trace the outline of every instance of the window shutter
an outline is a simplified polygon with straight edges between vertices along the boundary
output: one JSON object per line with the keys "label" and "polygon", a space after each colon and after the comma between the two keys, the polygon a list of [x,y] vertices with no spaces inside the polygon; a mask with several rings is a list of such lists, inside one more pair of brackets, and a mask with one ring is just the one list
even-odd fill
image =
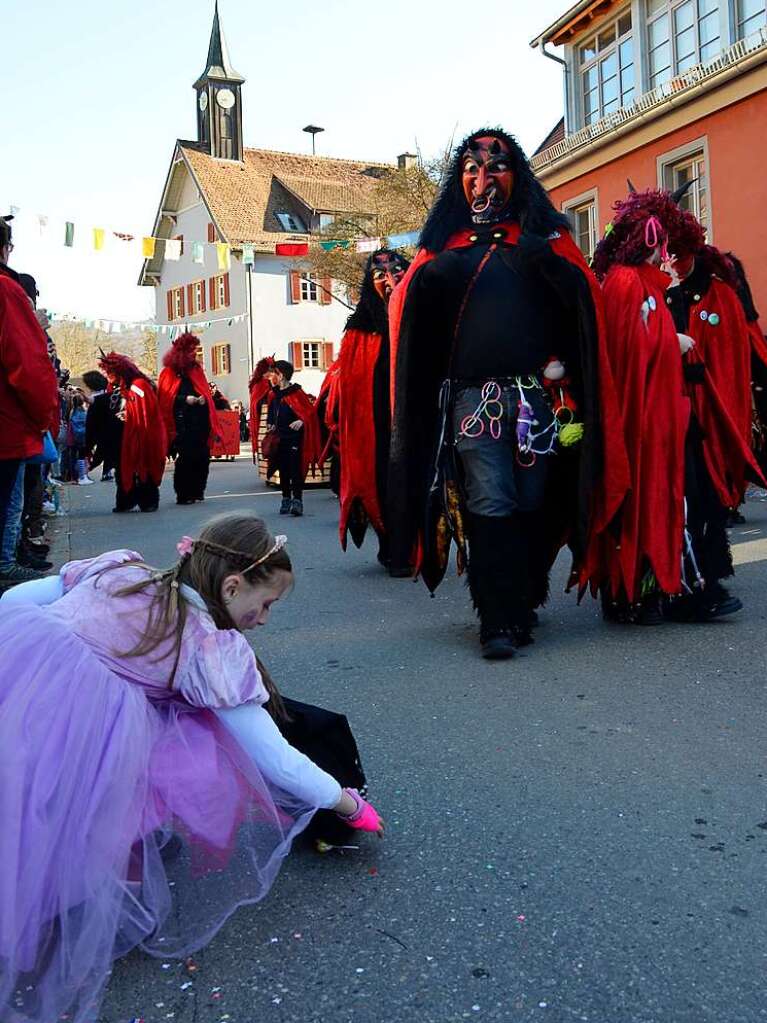
{"label": "window shutter", "polygon": [[322,277],[318,283],[318,300],[320,305],[329,305],[332,301],[332,295],[331,291],[332,285],[332,279],[329,277]]}
{"label": "window shutter", "polygon": [[169,323],[174,319],[173,298],[173,291],[169,290],[167,293],[167,315]]}
{"label": "window shutter", "polygon": [[190,284],[186,286],[186,303],[189,315],[193,315],[195,311],[194,294],[194,286]]}
{"label": "window shutter", "polygon": [[200,302],[201,306],[200,311],[205,313],[206,309],[206,292],[204,279],[200,284]]}
{"label": "window shutter", "polygon": [[297,271],[290,271],[290,302],[295,305],[301,301],[301,288],[300,273]]}
{"label": "window shutter", "polygon": [[215,232],[214,224],[209,222],[207,229],[207,238],[209,243],[214,243],[216,239]]}
{"label": "window shutter", "polygon": [[333,342],[323,342],[321,349],[320,368],[323,372],[328,370],[333,361]]}
{"label": "window shutter", "polygon": [[230,302],[230,275],[228,271],[224,276],[224,305],[229,308]]}
{"label": "window shutter", "polygon": [[183,319],[186,314],[185,308],[184,291],[183,287],[178,289],[179,296],[179,300],[180,318]]}
{"label": "window shutter", "polygon": [[304,368],[303,361],[303,346],[301,342],[293,342],[291,345],[291,361],[295,370],[300,370]]}
{"label": "window shutter", "polygon": [[208,281],[209,302],[209,306],[210,310],[214,310],[217,308],[216,303],[215,282],[215,278],[211,277]]}

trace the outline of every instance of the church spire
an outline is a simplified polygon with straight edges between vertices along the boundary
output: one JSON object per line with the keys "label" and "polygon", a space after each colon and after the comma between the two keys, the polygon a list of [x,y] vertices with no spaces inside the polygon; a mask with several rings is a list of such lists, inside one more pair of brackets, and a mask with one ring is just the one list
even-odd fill
{"label": "church spire", "polygon": [[216,0],[206,65],[206,69],[194,85],[198,101],[197,119],[198,129],[198,141],[203,143],[212,156],[224,159],[243,160],[241,87],[245,80],[232,66],[219,18],[218,4]]}
{"label": "church spire", "polygon": [[224,80],[230,83],[242,83],[246,80],[232,67],[225,38],[220,26],[218,6],[218,0],[216,0],[215,5],[213,22],[206,65],[206,69],[195,84],[195,89],[204,83],[206,79],[213,79]]}

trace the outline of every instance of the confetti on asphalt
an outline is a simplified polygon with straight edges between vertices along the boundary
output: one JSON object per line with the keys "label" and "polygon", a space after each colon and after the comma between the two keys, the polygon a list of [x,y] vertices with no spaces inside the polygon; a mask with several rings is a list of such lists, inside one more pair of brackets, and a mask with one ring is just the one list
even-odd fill
{"label": "confetti on asphalt", "polygon": [[472,1011],[477,1012],[481,1011],[480,1010],[480,1006],[477,1004],[476,1004],[472,1006]]}
{"label": "confetti on asphalt", "polygon": [[270,943],[277,943],[279,942],[279,938],[277,937],[273,937],[270,939]]}
{"label": "confetti on asphalt", "polygon": [[157,1002],[159,1003],[155,1003],[155,1007],[158,1008],[162,1008],[166,1005],[165,1004],[164,1002]]}
{"label": "confetti on asphalt", "polygon": [[222,996],[220,992],[216,991],[218,992],[214,992],[211,996],[213,1000],[220,1000]]}
{"label": "confetti on asphalt", "polygon": [[193,982],[192,981],[188,981],[179,986],[182,991],[183,991],[193,986]]}
{"label": "confetti on asphalt", "polygon": [[276,997],[272,999],[272,1003],[276,1005],[277,1005],[281,1004],[282,1000],[282,998],[280,997]]}
{"label": "confetti on asphalt", "polygon": [[358,974],[360,974],[364,973],[364,968],[357,968],[355,972]]}
{"label": "confetti on asphalt", "polygon": [[375,867],[371,867],[368,872],[370,876],[376,876],[378,873],[378,869]]}
{"label": "confetti on asphalt", "polygon": [[211,989],[211,994],[215,994],[221,991],[222,990],[220,986],[216,986]]}
{"label": "confetti on asphalt", "polygon": [[548,1003],[544,1001],[542,1001],[538,1003],[538,1006],[541,1008],[546,1008],[548,1005]]}
{"label": "confetti on asphalt", "polygon": [[526,918],[524,914],[519,914],[516,918],[518,922],[525,922]]}
{"label": "confetti on asphalt", "polygon": [[188,972],[192,973],[197,971],[198,967],[196,963],[192,958],[188,958],[185,962],[185,965]]}
{"label": "confetti on asphalt", "polygon": [[297,932],[298,933],[294,933],[293,936],[296,939],[300,939],[302,938],[302,934]]}
{"label": "confetti on asphalt", "polygon": [[162,969],[165,970],[167,970],[171,968],[171,964],[169,963],[163,963],[162,965]]}

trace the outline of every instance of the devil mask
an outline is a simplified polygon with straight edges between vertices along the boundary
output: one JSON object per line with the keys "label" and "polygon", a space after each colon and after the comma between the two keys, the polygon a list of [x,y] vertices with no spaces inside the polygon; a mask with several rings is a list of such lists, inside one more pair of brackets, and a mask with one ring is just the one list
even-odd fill
{"label": "devil mask", "polygon": [[406,263],[395,253],[385,250],[373,254],[371,268],[372,281],[375,292],[384,304],[388,304],[389,298],[392,292],[404,275],[406,268]]}
{"label": "devil mask", "polygon": [[476,224],[487,224],[499,221],[510,201],[514,185],[513,160],[509,146],[504,139],[489,135],[472,138],[462,159],[462,184],[464,196],[471,210],[472,221]]}

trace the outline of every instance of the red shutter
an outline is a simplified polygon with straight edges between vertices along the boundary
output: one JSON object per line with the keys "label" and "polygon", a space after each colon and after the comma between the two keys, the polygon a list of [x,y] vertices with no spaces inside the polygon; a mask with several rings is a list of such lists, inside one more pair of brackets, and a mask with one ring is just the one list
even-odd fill
{"label": "red shutter", "polygon": [[194,286],[190,284],[186,288],[186,303],[189,316],[193,315],[195,311],[194,296]]}
{"label": "red shutter", "polygon": [[323,342],[321,350],[320,364],[320,368],[323,372],[328,370],[333,361],[333,342]]}
{"label": "red shutter", "polygon": [[294,342],[290,344],[291,354],[291,361],[295,370],[300,370],[304,368],[303,363],[303,346],[301,342]]}
{"label": "red shutter", "polygon": [[180,318],[183,319],[186,314],[185,308],[184,291],[183,287],[178,289],[179,295]]}
{"label": "red shutter", "polygon": [[329,305],[332,301],[332,294],[331,290],[332,286],[332,279],[329,277],[322,277],[318,283],[318,300],[320,305]]}
{"label": "red shutter", "polygon": [[300,273],[297,271],[290,271],[290,302],[294,304],[301,302],[301,288]]}
{"label": "red shutter", "polygon": [[228,271],[224,276],[224,303],[225,307],[229,307],[230,303],[230,275]]}
{"label": "red shutter", "polygon": [[167,314],[169,323],[174,319],[173,298],[173,291],[169,290],[167,293]]}
{"label": "red shutter", "polygon": [[209,243],[214,243],[216,239],[215,233],[215,229],[213,223],[208,223],[207,232],[207,238]]}
{"label": "red shutter", "polygon": [[215,277],[211,277],[208,282],[209,302],[209,306],[210,310],[215,310],[217,307],[216,302],[216,298]]}
{"label": "red shutter", "polygon": [[200,284],[200,297],[201,307],[200,311],[205,313],[206,309],[206,294],[205,283],[203,280]]}

